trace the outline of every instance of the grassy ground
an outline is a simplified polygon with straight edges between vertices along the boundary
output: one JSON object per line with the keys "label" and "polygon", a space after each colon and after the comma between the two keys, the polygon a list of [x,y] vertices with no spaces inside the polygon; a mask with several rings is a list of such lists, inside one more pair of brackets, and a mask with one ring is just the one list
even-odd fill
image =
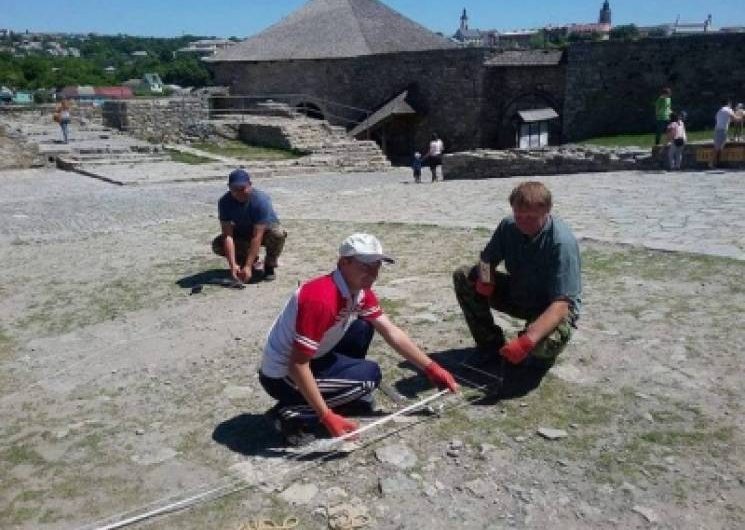
{"label": "grassy ground", "polygon": [[208,142],[193,143],[192,147],[217,155],[226,156],[248,160],[282,160],[298,158],[305,154],[296,150],[263,147],[248,145],[242,142],[233,140],[219,144]]}
{"label": "grassy ground", "polygon": [[207,163],[214,162],[214,160],[209,158],[199,156],[170,149],[167,149],[172,161],[182,163],[194,165]]}
{"label": "grassy ground", "polygon": [[[624,147],[629,146],[650,147],[654,146],[655,133],[637,133],[635,134],[626,134],[610,136],[604,136],[591,138],[578,143],[583,144],[587,144],[608,147]],[[713,132],[710,128],[705,130],[687,131],[688,141],[691,142],[711,140],[713,136]]]}

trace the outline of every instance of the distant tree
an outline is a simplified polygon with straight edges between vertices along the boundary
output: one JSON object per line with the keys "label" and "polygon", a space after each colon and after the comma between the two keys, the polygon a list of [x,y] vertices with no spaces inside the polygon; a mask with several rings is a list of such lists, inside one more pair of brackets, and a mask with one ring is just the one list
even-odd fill
{"label": "distant tree", "polygon": [[546,47],[547,41],[545,32],[541,31],[541,32],[536,33],[531,36],[528,44],[529,48],[536,49],[541,49]]}
{"label": "distant tree", "polygon": [[176,84],[183,86],[201,87],[210,84],[211,80],[211,75],[202,61],[194,57],[186,57],[180,56],[165,65],[165,69],[161,74],[164,82]]}
{"label": "distant tree", "polygon": [[649,30],[649,31],[646,36],[653,37],[666,37],[667,35],[665,28],[661,27],[657,27]]}
{"label": "distant tree", "polygon": [[612,28],[610,34],[610,38],[614,40],[633,40],[639,38],[640,34],[638,27],[634,24],[628,24],[626,25],[620,25]]}

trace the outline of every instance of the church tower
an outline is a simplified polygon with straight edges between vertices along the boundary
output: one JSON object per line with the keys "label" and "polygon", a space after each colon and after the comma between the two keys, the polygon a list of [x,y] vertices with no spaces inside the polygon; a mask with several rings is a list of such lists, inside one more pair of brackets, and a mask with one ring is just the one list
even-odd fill
{"label": "church tower", "polygon": [[462,15],[460,19],[460,31],[464,31],[468,30],[468,18],[466,10],[464,7]]}
{"label": "church tower", "polygon": [[608,0],[605,0],[602,7],[600,11],[599,18],[598,22],[602,24],[611,24],[611,12]]}

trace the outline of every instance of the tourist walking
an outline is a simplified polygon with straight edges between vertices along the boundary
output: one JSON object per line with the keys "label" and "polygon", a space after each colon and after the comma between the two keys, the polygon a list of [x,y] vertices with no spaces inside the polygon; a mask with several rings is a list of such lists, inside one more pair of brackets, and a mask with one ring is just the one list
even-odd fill
{"label": "tourist walking", "polygon": [[71,114],[72,104],[68,98],[63,98],[57,105],[53,117],[54,121],[58,123],[61,129],[63,142],[66,144],[69,143],[69,127],[71,120]]}
{"label": "tourist walking", "polygon": [[671,98],[672,92],[670,88],[664,87],[655,102],[655,115],[656,119],[655,140],[655,145],[659,145],[663,134],[666,130],[672,111],[672,103]]}
{"label": "tourist walking", "polygon": [[668,152],[669,168],[672,170],[680,170],[682,165],[683,155],[687,141],[687,138],[684,120],[686,116],[685,112],[681,112],[672,114],[670,123],[667,128]]}
{"label": "tourist walking", "polygon": [[[444,151],[444,144],[437,134],[433,132],[426,157],[431,171],[432,179],[433,184],[437,179],[437,167],[442,165],[442,155]],[[444,173],[442,176],[444,180]]]}
{"label": "tourist walking", "polygon": [[724,99],[724,104],[717,112],[715,116],[715,125],[713,137],[713,155],[709,165],[710,169],[718,166],[720,162],[722,152],[727,142],[728,130],[731,119],[732,120],[740,121],[732,108],[732,103],[731,99]]}
{"label": "tourist walking", "polygon": [[422,158],[421,153],[417,151],[415,152],[412,164],[413,175],[415,183],[421,183]]}

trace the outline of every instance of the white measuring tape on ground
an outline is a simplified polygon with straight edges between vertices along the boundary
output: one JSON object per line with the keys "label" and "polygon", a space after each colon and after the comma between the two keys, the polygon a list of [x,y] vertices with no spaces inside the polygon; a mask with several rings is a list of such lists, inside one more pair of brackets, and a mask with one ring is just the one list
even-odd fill
{"label": "white measuring tape on ground", "polygon": [[[172,501],[173,496],[156,501],[148,506],[158,506],[140,513],[127,517],[132,511],[107,518],[108,523],[97,523],[83,527],[87,530],[116,530],[163,515],[188,508],[197,504],[220,498],[256,486],[240,478],[229,477],[210,485],[204,485],[200,492],[198,487],[193,494]],[[390,422],[399,417],[427,407],[431,403],[451,392],[448,390],[442,390],[427,397],[355,430],[341,437],[325,440],[287,458],[291,461],[299,461],[314,453],[319,453],[319,457],[283,471],[275,475],[275,480],[292,474],[303,469],[320,465],[341,449],[343,443]],[[484,391],[488,390],[487,386],[478,384],[460,375],[453,374],[455,378],[467,384],[475,390]],[[369,445],[413,425],[409,424],[389,433],[383,433],[364,444]],[[491,377],[500,383],[502,378],[472,366],[463,362],[463,366]],[[471,404],[471,400],[467,399],[457,407]]]}
{"label": "white measuring tape on ground", "polygon": [[[85,529],[106,530],[114,530],[122,528],[169,513],[185,509],[196,504],[231,494],[256,485],[239,478],[229,478],[224,480],[222,485],[213,484],[211,488],[138,514],[124,518],[124,514],[108,518],[114,522],[103,524],[96,523],[92,526],[86,526]],[[304,462],[300,465],[278,474],[276,478],[290,474],[306,466],[318,465],[337,451],[343,443],[390,422],[396,418],[424,408],[430,403],[448,394],[450,390],[442,390],[391,414],[363,426],[341,437],[326,440],[321,444],[313,446],[288,458],[288,460],[297,461],[317,452],[327,452],[317,461]]]}

